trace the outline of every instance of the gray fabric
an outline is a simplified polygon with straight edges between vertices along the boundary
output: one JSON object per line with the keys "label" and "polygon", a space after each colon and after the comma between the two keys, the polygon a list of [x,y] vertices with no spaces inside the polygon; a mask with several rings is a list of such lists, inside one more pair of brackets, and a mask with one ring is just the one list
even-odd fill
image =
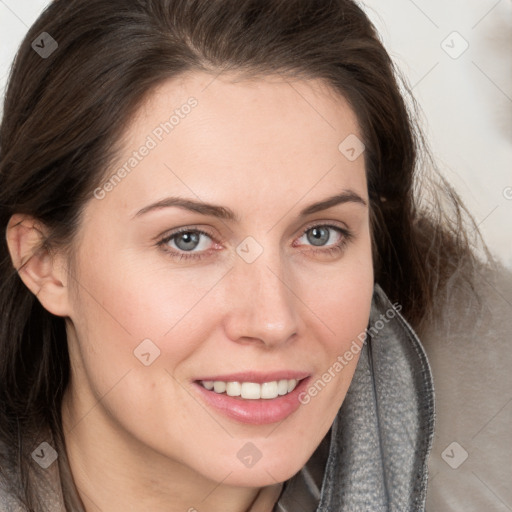
{"label": "gray fabric", "polygon": [[[425,510],[428,457],[433,440],[434,428],[434,395],[431,371],[423,347],[412,329],[377,285],[375,289],[369,325],[373,326],[388,313],[393,319],[386,322],[382,320],[383,328],[368,338],[364,346],[349,390],[331,428],[331,443],[319,503],[312,498],[318,490],[305,478],[304,470],[294,477],[292,486],[287,483],[280,499],[279,512],[384,511],[416,512]],[[304,497],[305,489],[309,489],[307,505],[297,509],[300,492]],[[322,463],[316,453],[306,465],[309,470]]]}
{"label": "gray fabric", "polygon": [[[381,512],[424,512],[427,482],[427,461],[433,440],[434,426],[434,397],[431,371],[423,348],[414,332],[388,299],[380,287],[376,284],[374,294],[369,326],[383,326],[367,340],[362,349],[357,367],[346,397],[327,435],[306,465],[286,483],[273,512]],[[59,455],[58,463],[51,466],[46,476],[51,482],[39,494],[43,499],[45,512],[60,512],[65,510],[62,498],[61,485],[71,490],[76,504],[79,500],[65,456],[65,451],[58,447]],[[21,512],[8,493],[0,487],[0,512]],[[80,505],[75,504],[70,512],[84,512]],[[381,320],[386,313],[394,318]]]}

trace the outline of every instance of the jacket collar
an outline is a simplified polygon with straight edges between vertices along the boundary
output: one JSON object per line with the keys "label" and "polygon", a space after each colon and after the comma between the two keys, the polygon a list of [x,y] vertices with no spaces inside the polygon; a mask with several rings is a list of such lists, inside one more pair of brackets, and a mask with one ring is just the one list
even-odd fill
{"label": "jacket collar", "polygon": [[[400,313],[400,305],[392,304],[379,285],[375,285],[369,325],[354,376],[344,401],[329,432],[330,442],[327,460],[315,452],[304,468],[287,483],[274,510],[278,512],[294,511],[298,502],[304,511],[328,512],[335,510],[371,510],[375,512],[392,510],[423,511],[425,506],[428,470],[427,464],[434,433],[434,394],[432,374],[425,352],[416,334]],[[310,476],[319,464],[325,467],[321,490]]]}

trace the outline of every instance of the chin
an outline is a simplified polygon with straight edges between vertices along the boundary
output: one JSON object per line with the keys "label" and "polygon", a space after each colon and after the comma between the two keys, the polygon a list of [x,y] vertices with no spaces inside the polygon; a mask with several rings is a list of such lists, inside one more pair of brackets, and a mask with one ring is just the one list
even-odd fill
{"label": "chin", "polygon": [[245,466],[244,463],[234,464],[227,465],[208,476],[215,481],[219,481],[219,475],[229,475],[222,483],[239,487],[263,487],[286,481],[296,474],[304,465],[309,457],[305,455],[304,457],[291,459],[284,459],[281,457],[262,457],[256,462],[252,461],[252,465]]}
{"label": "chin", "polygon": [[290,471],[289,468],[276,474],[271,471],[264,468],[257,470],[255,468],[247,469],[237,469],[233,471],[225,481],[224,479],[223,484],[231,485],[236,487],[259,488],[277,484],[286,481],[299,471],[302,467],[297,467]]}

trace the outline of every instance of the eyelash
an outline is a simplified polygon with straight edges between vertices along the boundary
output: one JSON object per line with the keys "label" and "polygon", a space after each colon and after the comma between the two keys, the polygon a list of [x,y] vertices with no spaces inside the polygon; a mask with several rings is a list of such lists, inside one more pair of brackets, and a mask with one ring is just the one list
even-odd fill
{"label": "eyelash", "polygon": [[[198,233],[206,236],[214,241],[214,238],[207,232],[200,229],[186,228],[182,228],[159,240],[157,246],[161,248],[173,259],[183,260],[200,260],[208,256],[210,251],[204,251],[199,253],[187,252],[179,252],[165,248],[166,244],[182,233]],[[354,236],[348,229],[333,225],[325,224],[315,224],[305,228],[299,237],[300,238],[310,230],[321,227],[334,229],[342,235],[341,241],[326,249],[311,249],[314,254],[320,253],[329,255],[333,255],[342,252]]]}

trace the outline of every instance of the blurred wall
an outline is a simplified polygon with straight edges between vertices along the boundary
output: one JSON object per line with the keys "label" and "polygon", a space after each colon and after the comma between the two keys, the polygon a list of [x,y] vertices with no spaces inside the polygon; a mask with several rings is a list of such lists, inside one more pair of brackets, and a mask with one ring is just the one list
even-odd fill
{"label": "blurred wall", "polygon": [[365,0],[362,4],[379,31],[386,47],[405,74],[424,113],[424,127],[431,146],[444,174],[455,187],[474,216],[491,250],[512,269],[512,0]]}

